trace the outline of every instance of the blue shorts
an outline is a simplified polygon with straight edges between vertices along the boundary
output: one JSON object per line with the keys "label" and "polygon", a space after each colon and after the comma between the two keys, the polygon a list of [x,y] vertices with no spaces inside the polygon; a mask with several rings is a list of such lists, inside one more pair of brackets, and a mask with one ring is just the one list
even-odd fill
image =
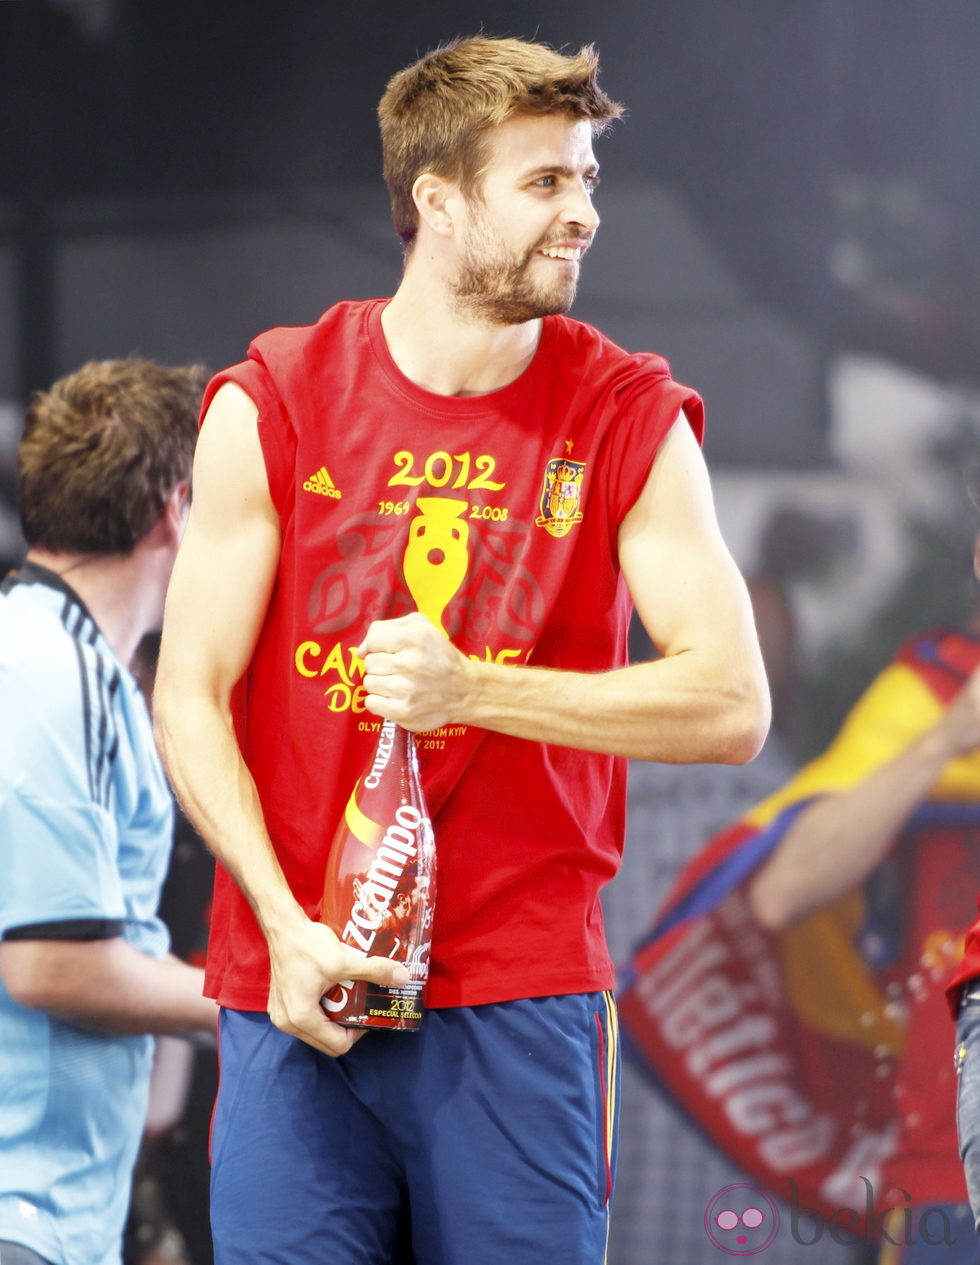
{"label": "blue shorts", "polygon": [[418,1265],[599,1265],[605,1258],[618,1109],[619,1059],[616,1015],[611,993],[594,993],[429,1011],[418,1033],[370,1032],[341,1059],[331,1059],[275,1028],[264,1013],[222,1011],[220,1033],[221,1075],[212,1142],[212,1219],[216,1265],[386,1265],[410,1261]]}

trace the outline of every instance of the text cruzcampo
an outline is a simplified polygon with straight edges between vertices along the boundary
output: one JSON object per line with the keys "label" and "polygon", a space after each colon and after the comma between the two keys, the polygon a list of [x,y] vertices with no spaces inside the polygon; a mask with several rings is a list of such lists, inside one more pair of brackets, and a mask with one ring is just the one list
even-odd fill
{"label": "text cruzcampo", "polygon": [[[403,875],[407,861],[417,854],[417,832],[424,819],[417,808],[407,804],[399,806],[395,813],[395,822],[387,828],[365,877],[361,884],[349,918],[341,935],[341,940],[357,953],[367,957]],[[338,981],[339,998],[324,997],[322,1003],[331,1012],[341,1011],[347,1001],[348,991],[355,985],[353,980]]]}
{"label": "text cruzcampo", "polygon": [[382,725],[373,762],[371,771],[365,778],[364,783],[366,788],[373,789],[379,785],[381,780],[381,774],[388,765],[394,742],[394,735],[395,727],[393,722],[385,721]]}

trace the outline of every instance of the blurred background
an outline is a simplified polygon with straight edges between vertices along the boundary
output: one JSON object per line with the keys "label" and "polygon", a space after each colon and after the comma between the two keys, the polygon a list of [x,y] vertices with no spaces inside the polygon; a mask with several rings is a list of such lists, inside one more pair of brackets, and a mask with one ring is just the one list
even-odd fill
{"label": "blurred background", "polygon": [[[381,171],[374,108],[388,76],[443,39],[476,31],[600,47],[604,87],[630,111],[599,143],[601,228],[573,312],[630,349],[657,350],[708,402],[707,452],[724,532],[752,586],[776,690],[778,762],[787,767],[821,748],[854,698],[906,634],[931,624],[964,622],[973,601],[970,555],[977,523],[963,475],[980,457],[980,4],[975,0],[675,0],[540,3],[265,0],[0,0],[0,560],[15,561],[22,546],[13,507],[15,450],[28,395],[87,359],[132,355],[218,367],[242,358],[251,336],[271,325],[308,323],[336,299],[391,293],[401,271]],[[613,1240],[613,1265],[652,1260],[658,1242],[676,1265],[709,1259],[701,1225],[705,1183],[722,1176],[670,1118],[651,1114],[644,1130],[672,1130],[665,1173],[634,1159]],[[701,814],[676,838],[653,839],[648,860],[608,909],[616,955],[626,954],[680,863],[703,838],[780,780],[763,761],[745,785],[689,795]]]}

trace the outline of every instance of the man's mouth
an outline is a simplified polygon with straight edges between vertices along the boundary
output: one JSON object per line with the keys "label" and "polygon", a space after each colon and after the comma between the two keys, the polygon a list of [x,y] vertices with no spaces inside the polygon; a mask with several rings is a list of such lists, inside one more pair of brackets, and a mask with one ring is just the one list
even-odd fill
{"label": "man's mouth", "polygon": [[540,248],[539,252],[549,258],[567,261],[580,261],[588,246],[584,244],[559,244]]}

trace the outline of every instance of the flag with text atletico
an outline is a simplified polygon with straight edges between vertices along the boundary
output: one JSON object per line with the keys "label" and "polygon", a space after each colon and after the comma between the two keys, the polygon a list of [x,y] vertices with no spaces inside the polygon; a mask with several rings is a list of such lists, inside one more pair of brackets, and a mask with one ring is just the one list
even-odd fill
{"label": "flag with text atletico", "polygon": [[881,1206],[892,1204],[898,1186],[916,1203],[965,1199],[954,1126],[953,1033],[941,990],[961,952],[963,935],[975,916],[980,874],[980,753],[952,762],[908,822],[885,860],[863,884],[781,932],[768,932],[754,919],[746,889],[803,809],[818,797],[851,789],[935,724],[980,659],[980,638],[939,630],[907,642],[852,709],[833,744],[778,791],[708,842],[682,872],[622,975],[619,998],[622,1027],[633,1053],[706,1135],[755,1180],[784,1199],[795,1182],[800,1203],[829,1217],[842,1207],[856,1207],[863,1228],[867,1177]]}

